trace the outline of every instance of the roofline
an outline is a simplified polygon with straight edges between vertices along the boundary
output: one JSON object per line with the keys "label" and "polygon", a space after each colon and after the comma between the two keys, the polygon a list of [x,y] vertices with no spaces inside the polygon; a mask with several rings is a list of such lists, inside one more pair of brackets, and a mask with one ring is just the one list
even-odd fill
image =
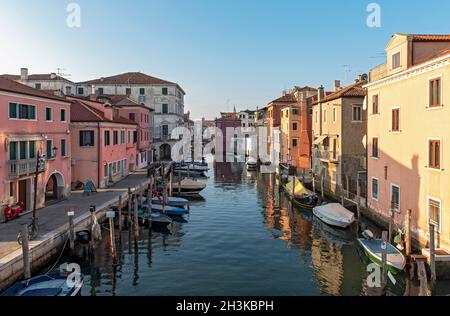
{"label": "roofline", "polygon": [[42,95],[38,95],[26,92],[18,91],[7,89],[1,88],[0,86],[0,91],[1,91],[18,94],[21,95],[19,94],[30,96],[37,98],[47,99],[50,100],[57,101],[70,104],[73,102],[66,99],[61,97],[56,96],[52,97],[51,95],[46,96]]}

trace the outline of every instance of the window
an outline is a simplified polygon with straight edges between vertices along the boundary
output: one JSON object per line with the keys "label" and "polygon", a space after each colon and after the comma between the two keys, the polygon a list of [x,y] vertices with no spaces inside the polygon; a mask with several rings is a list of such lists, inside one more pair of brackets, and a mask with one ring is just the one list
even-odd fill
{"label": "window", "polygon": [[113,145],[117,145],[118,143],[118,131],[113,131]]}
{"label": "window", "polygon": [[66,141],[67,140],[63,139],[61,141],[61,156],[64,157],[62,158],[67,157]]}
{"label": "window", "polygon": [[12,161],[16,161],[17,159],[17,142],[10,142],[9,145],[9,160]]}
{"label": "window", "polygon": [[294,138],[293,140],[292,138],[292,145],[293,147],[297,147],[298,141],[298,140]]}
{"label": "window", "polygon": [[127,143],[131,143],[131,131],[128,131],[127,136],[128,136],[128,140]]}
{"label": "window", "polygon": [[372,140],[372,157],[377,158],[379,158],[378,141],[378,137],[373,137]]}
{"label": "window", "polygon": [[137,131],[133,131],[133,143],[137,143],[138,135]]}
{"label": "window", "polygon": [[52,108],[47,108],[46,107],[45,112],[46,121],[52,121]]}
{"label": "window", "polygon": [[9,185],[9,195],[10,197],[14,197],[14,182],[10,182]]}
{"label": "window", "polygon": [[72,87],[68,86],[66,86],[65,88],[66,92],[65,90],[66,93],[64,94],[68,95],[72,95]]}
{"label": "window", "polygon": [[94,145],[94,131],[80,131],[79,133],[80,147],[93,147]]}
{"label": "window", "polygon": [[105,146],[110,146],[110,131],[108,130],[107,129],[104,133],[104,139],[105,137],[104,143],[105,141]]}
{"label": "window", "polygon": [[298,123],[296,122],[294,122],[293,125],[293,130],[296,131],[297,131],[298,127]]}
{"label": "window", "polygon": [[435,231],[440,232],[441,222],[441,203],[439,200],[429,197],[428,198],[428,222],[429,224],[433,224],[435,227]]}
{"label": "window", "polygon": [[162,104],[162,113],[167,114],[168,112],[168,104]]}
{"label": "window", "polygon": [[65,109],[61,109],[60,112],[60,118],[61,122],[66,122],[66,111]]}
{"label": "window", "polygon": [[401,53],[399,52],[392,55],[392,69],[396,69],[400,67],[401,67]]}
{"label": "window", "polygon": [[334,107],[333,110],[333,122],[336,122],[337,120],[337,107]]}
{"label": "window", "polygon": [[140,88],[139,90],[139,94],[142,96],[146,94],[145,92],[145,88]]}
{"label": "window", "polygon": [[108,165],[106,162],[104,165],[104,177],[107,177],[108,175]]}
{"label": "window", "polygon": [[22,104],[10,103],[9,106],[9,118],[11,119],[32,120],[36,120],[36,107],[33,105]]}
{"label": "window", "polygon": [[323,122],[326,123],[327,121],[327,110],[323,110]]}
{"label": "window", "polygon": [[19,142],[19,159],[22,160],[26,160],[27,158],[27,143],[26,141],[23,141]]}
{"label": "window", "polygon": [[429,168],[436,169],[441,169],[441,147],[440,140],[429,140],[429,164]]}
{"label": "window", "polygon": [[392,132],[399,132],[400,130],[400,109],[398,108],[394,108],[396,109],[392,109]]}
{"label": "window", "polygon": [[34,141],[29,141],[28,144],[28,151],[29,159],[33,159],[36,158],[36,142]]}
{"label": "window", "polygon": [[17,104],[15,103],[9,103],[9,118],[12,119],[17,119],[18,117],[17,108]]}
{"label": "window", "polygon": [[121,133],[120,137],[121,139],[121,144],[125,144],[126,140],[126,135],[125,130],[122,130]]}
{"label": "window", "polygon": [[374,115],[379,114],[379,96],[377,95],[373,95],[372,98],[372,114]]}
{"label": "window", "polygon": [[98,88],[98,93],[99,95],[103,95],[104,93],[104,88]]}
{"label": "window", "polygon": [[[298,110],[296,109],[292,109],[292,115],[298,115]],[[249,117],[252,118],[254,117]]]}
{"label": "window", "polygon": [[437,107],[441,106],[441,78],[436,78],[429,81],[429,98],[430,96],[429,105],[431,107]]}
{"label": "window", "polygon": [[378,185],[378,179],[376,178],[372,178],[372,199],[377,200],[378,200],[378,190],[379,192]]}
{"label": "window", "polygon": [[36,89],[40,90],[41,88],[41,83],[36,83],[35,85],[35,89]]}
{"label": "window", "polygon": [[132,121],[136,122],[135,115],[135,113],[129,113],[129,119]]}
{"label": "window", "polygon": [[50,159],[54,158],[53,148],[53,144],[52,140],[47,140],[46,143],[46,158],[48,159]]}
{"label": "window", "polygon": [[78,87],[77,92],[78,95],[84,95],[84,88],[82,87]]}
{"label": "window", "polygon": [[162,125],[162,135],[165,137],[167,137],[169,133],[168,130],[168,125]]}
{"label": "window", "polygon": [[130,96],[132,92],[131,88],[126,88],[126,95],[129,96]]}
{"label": "window", "polygon": [[361,122],[362,120],[362,106],[360,105],[353,105],[352,110],[352,121],[357,122]]}
{"label": "window", "polygon": [[162,88],[162,95],[168,95],[168,89],[169,88],[166,87]]}
{"label": "window", "polygon": [[396,185],[391,185],[391,206],[392,210],[396,211],[400,211],[400,187]]}

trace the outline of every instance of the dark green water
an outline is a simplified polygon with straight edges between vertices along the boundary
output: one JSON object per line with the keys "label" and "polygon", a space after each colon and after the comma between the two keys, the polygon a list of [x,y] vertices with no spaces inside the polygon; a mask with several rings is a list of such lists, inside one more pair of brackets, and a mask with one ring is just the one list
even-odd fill
{"label": "dark green water", "polygon": [[[113,267],[109,249],[109,241],[106,230],[103,241],[99,245],[93,261],[78,259],[86,279],[82,295],[287,295],[365,295],[370,292],[365,284],[368,275],[366,268],[368,263],[355,242],[356,234],[351,230],[347,231],[337,230],[327,226],[314,218],[311,212],[293,208],[274,184],[271,176],[247,172],[242,164],[217,164],[209,173],[208,186],[202,194],[203,199],[192,201],[190,214],[184,223],[176,222],[165,232],[142,230],[140,237],[137,241],[125,231],[118,246],[119,266]],[[408,282],[406,276],[397,276],[397,285],[390,285],[390,294],[403,295]]]}

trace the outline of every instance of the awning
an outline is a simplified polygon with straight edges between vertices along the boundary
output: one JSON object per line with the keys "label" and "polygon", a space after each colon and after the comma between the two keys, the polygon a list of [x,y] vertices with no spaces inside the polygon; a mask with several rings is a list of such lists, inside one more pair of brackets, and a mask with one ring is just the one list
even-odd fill
{"label": "awning", "polygon": [[318,145],[322,143],[324,140],[328,138],[328,135],[321,135],[323,136],[319,136],[313,143],[314,145]]}

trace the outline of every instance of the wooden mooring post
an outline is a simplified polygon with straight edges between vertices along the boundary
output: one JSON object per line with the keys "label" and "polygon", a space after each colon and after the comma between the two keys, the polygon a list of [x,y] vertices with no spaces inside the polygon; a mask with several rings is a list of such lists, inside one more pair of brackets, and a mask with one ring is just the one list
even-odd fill
{"label": "wooden mooring post", "polygon": [[324,177],[322,174],[320,179],[321,191],[321,195],[323,201],[325,199],[324,184]]}
{"label": "wooden mooring post", "polygon": [[391,243],[392,243],[393,236],[394,224],[394,218],[395,212],[393,202],[392,203],[392,204],[389,215],[389,229],[388,242]]}
{"label": "wooden mooring post", "polygon": [[315,176],[313,173],[312,180],[312,184],[313,192],[315,195],[316,192],[315,183],[316,179],[315,181]]}
{"label": "wooden mooring post", "polygon": [[123,219],[122,214],[122,195],[119,196],[118,207],[118,226],[119,230],[120,238],[122,237]]}
{"label": "wooden mooring post", "polygon": [[21,230],[21,236],[22,252],[23,256],[24,274],[24,278],[26,279],[30,279],[31,277],[31,268],[29,252],[29,241],[28,228],[28,224],[23,224]]}
{"label": "wooden mooring post", "polygon": [[137,191],[134,195],[133,204],[134,205],[133,212],[133,220],[134,234],[135,238],[138,238],[139,236],[139,231],[138,212],[138,200]]}
{"label": "wooden mooring post", "polygon": [[74,217],[75,213],[73,208],[71,208],[68,212],[67,214],[69,219],[69,240],[70,250],[70,254],[73,255],[75,250],[75,241],[74,222]]}
{"label": "wooden mooring post", "polygon": [[357,179],[357,186],[356,190],[357,192],[356,196],[357,202],[356,200],[357,212],[357,216],[359,220],[361,216],[361,187],[359,179]]}
{"label": "wooden mooring post", "polygon": [[412,210],[410,209],[408,209],[406,213],[405,222],[405,250],[408,260],[411,254],[411,216]]}
{"label": "wooden mooring post", "polygon": [[114,220],[115,216],[115,211],[111,210],[109,210],[108,212],[107,210],[106,217],[107,217],[109,221],[110,243],[110,247],[111,253],[113,260],[113,264],[116,264],[116,257],[117,259],[116,253],[115,234]]}
{"label": "wooden mooring post", "polygon": [[388,232],[383,230],[382,235],[382,243],[381,247],[382,259],[382,272],[381,279],[382,295],[386,295],[387,281],[388,277],[387,256],[387,246]]}
{"label": "wooden mooring post", "polygon": [[172,169],[169,175],[169,196],[172,196],[173,194],[173,174]]}
{"label": "wooden mooring post", "polygon": [[430,281],[431,283],[430,288],[431,286],[431,291],[433,294],[437,277],[436,276],[436,269],[435,252],[436,248],[435,241],[435,225],[432,223],[429,224],[430,240],[430,267],[431,277]]}
{"label": "wooden mooring post", "polygon": [[132,203],[132,191],[130,187],[128,189],[128,202],[127,219],[127,228],[130,229],[131,221]]}

